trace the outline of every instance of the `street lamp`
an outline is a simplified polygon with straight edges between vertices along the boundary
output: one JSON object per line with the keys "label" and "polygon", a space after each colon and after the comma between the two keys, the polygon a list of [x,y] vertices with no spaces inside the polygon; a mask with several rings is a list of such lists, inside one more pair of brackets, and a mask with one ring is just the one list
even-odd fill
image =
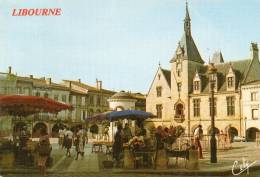
{"label": "street lamp", "polygon": [[211,112],[211,134],[210,145],[211,157],[210,162],[213,163],[217,163],[217,149],[215,133],[215,113],[214,106],[215,102],[214,101],[214,91],[216,79],[215,81],[215,75],[217,72],[217,70],[213,63],[212,63],[210,64],[209,65],[208,71],[209,77],[210,86],[211,92],[211,108],[210,106]]}

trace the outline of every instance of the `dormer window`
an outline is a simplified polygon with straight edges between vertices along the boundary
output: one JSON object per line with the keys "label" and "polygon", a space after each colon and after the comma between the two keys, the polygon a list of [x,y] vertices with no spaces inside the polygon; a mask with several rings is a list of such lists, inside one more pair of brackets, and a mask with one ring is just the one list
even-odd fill
{"label": "dormer window", "polygon": [[200,82],[198,81],[194,81],[194,91],[199,91],[200,89]]}
{"label": "dormer window", "polygon": [[199,74],[197,70],[196,69],[196,73],[193,79],[193,90],[194,94],[199,94],[201,90],[201,79]]}
{"label": "dormer window", "polygon": [[235,81],[236,79],[235,77],[235,73],[232,67],[232,65],[230,65],[230,67],[226,77],[227,89],[227,91],[234,91],[235,89],[235,83],[236,85]]}
{"label": "dormer window", "polygon": [[228,88],[230,88],[234,87],[234,77],[229,77],[227,78],[228,84]]}

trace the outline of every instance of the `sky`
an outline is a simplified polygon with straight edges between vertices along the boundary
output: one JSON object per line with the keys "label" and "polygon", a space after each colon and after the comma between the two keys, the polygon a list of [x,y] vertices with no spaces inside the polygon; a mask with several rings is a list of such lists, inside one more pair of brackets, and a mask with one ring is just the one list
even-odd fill
{"label": "sky", "polygon": [[[160,63],[163,68],[170,69],[171,65],[169,62],[174,53],[184,31],[183,22],[185,15],[185,0],[179,0],[51,0],[0,0],[0,72],[7,72],[8,66],[12,66],[13,72],[21,76],[50,77],[56,82],[60,82],[64,79],[76,80],[81,78],[81,81],[91,85],[95,85],[96,78],[103,81],[103,88],[110,89],[117,91],[123,90],[127,91],[147,93]],[[192,35],[202,57],[206,63],[214,52],[221,50],[225,61],[245,59],[250,57],[250,42],[260,42],[260,9],[260,0],[188,0]],[[47,16],[16,17],[11,15],[13,10],[23,8],[62,8],[62,16]]]}

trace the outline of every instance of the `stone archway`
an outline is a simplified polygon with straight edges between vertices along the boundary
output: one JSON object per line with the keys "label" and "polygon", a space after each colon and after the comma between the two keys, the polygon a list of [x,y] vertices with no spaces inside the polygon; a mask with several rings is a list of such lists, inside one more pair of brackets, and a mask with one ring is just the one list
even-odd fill
{"label": "stone archway", "polygon": [[246,130],[246,137],[247,141],[255,141],[256,139],[256,132],[257,132],[260,130],[255,127],[252,127]]}
{"label": "stone archway", "polygon": [[236,136],[238,136],[238,130],[234,127],[230,126],[232,127],[229,127],[227,131],[228,135],[232,142],[233,142],[233,138]]}
{"label": "stone archway", "polygon": [[33,127],[32,133],[32,137],[35,138],[41,137],[40,136],[40,130],[42,129],[46,129],[46,132],[49,132],[47,131],[48,129],[48,128],[46,124],[47,123],[41,122],[37,122]]}

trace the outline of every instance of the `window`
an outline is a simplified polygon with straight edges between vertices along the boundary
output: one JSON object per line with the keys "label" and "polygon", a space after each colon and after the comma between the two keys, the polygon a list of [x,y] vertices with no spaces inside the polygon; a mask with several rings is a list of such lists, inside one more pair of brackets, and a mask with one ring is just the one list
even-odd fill
{"label": "window", "polygon": [[44,93],[44,98],[48,98],[48,93]]}
{"label": "window", "polygon": [[231,97],[227,97],[227,114],[228,116],[232,116],[235,115],[235,97],[233,96],[229,96]]}
{"label": "window", "polygon": [[66,96],[67,95],[62,95],[62,102],[66,103],[66,98],[67,100]]}
{"label": "window", "polygon": [[227,78],[228,82],[228,88],[230,88],[234,86],[234,77],[229,77]]}
{"label": "window", "polygon": [[252,92],[251,95],[251,101],[256,101],[257,99],[257,92]]}
{"label": "window", "polygon": [[162,118],[162,104],[157,104],[156,107],[157,114],[157,118]]}
{"label": "window", "polygon": [[86,112],[84,111],[82,111],[82,120],[85,120],[86,116]]}
{"label": "window", "polygon": [[160,86],[156,88],[157,93],[157,97],[161,97],[162,95],[162,86],[161,88]]}
{"label": "window", "polygon": [[180,77],[181,77],[181,72],[178,68],[177,72],[177,76]]}
{"label": "window", "polygon": [[252,119],[258,119],[258,109],[252,109]]}
{"label": "window", "polygon": [[181,90],[181,83],[177,83],[178,92],[182,91]]}
{"label": "window", "polygon": [[17,90],[17,94],[23,94],[23,89],[20,87],[18,87]]}
{"label": "window", "polygon": [[54,100],[58,101],[59,96],[58,95],[54,95]]}
{"label": "window", "polygon": [[35,95],[36,96],[40,96],[40,92],[36,92]]}
{"label": "window", "polygon": [[158,80],[160,80],[161,76],[162,75],[158,74]]}
{"label": "window", "polygon": [[92,95],[89,96],[89,101],[90,105],[94,105],[94,99]]}
{"label": "window", "polygon": [[194,117],[199,117],[200,115],[200,99],[195,99],[194,98],[193,103]]}
{"label": "window", "polygon": [[[214,98],[214,109],[213,107],[214,111],[214,115],[216,116],[217,109],[216,102],[216,98]],[[210,115],[211,117],[212,113],[212,102],[210,97],[209,101]]]}
{"label": "window", "polygon": [[99,96],[97,96],[97,105],[100,106],[101,104],[101,97]]}
{"label": "window", "polygon": [[198,81],[194,81],[194,91],[199,91],[200,89],[200,82]]}

